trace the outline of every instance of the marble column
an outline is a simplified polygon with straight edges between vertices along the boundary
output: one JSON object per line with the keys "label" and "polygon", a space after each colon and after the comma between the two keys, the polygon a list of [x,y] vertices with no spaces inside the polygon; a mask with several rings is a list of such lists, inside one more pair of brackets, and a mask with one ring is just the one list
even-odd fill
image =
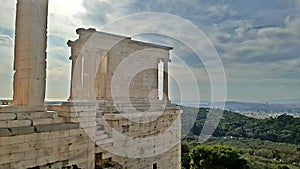
{"label": "marble column", "polygon": [[46,57],[47,35],[47,24],[48,4],[48,0],[17,0],[16,24],[15,35],[14,67],[15,73],[14,72],[13,102],[12,104],[16,106],[40,106],[44,105],[45,94],[46,76]]}
{"label": "marble column", "polygon": [[169,100],[168,91],[168,59],[166,59],[164,60],[164,64],[163,68],[164,66],[163,81],[163,90],[164,96],[163,96],[164,98],[162,99],[167,100]]}
{"label": "marble column", "polygon": [[157,65],[156,76],[156,80],[157,94],[157,99],[159,99],[159,67],[160,59],[157,60]]}
{"label": "marble column", "polygon": [[76,59],[77,61],[78,56],[73,56],[73,55],[68,58],[70,59],[72,63],[71,70],[71,75],[70,90],[70,94],[68,100],[68,101],[72,101],[73,99],[73,90],[72,92],[73,86],[73,80],[74,72],[74,68],[76,64]]}

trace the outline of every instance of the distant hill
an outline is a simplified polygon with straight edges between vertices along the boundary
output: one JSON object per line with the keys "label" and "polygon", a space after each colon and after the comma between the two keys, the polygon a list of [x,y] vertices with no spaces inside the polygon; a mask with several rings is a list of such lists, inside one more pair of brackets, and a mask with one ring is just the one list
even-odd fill
{"label": "distant hill", "polygon": [[280,104],[300,104],[300,98],[292,98],[294,99],[290,99],[278,100],[273,100],[269,101],[269,103]]}
{"label": "distant hill", "polygon": [[196,104],[191,105],[194,107],[212,108],[219,108],[231,111],[239,112],[244,111],[264,112],[273,113],[299,113],[300,115],[300,102],[298,103],[283,104],[267,103],[260,103],[244,102],[230,101],[226,101],[225,103],[225,107],[223,107],[224,103],[225,102],[218,102],[213,104],[213,106],[212,107],[210,103],[202,103],[197,106]]}
{"label": "distant hill", "polygon": [[[252,138],[256,138],[264,140],[269,140],[275,142],[283,142],[287,143],[300,144],[300,118],[296,118],[292,116],[284,114],[274,118],[258,119],[250,117],[245,116],[241,114],[234,112],[225,110],[219,124],[213,134],[214,137],[233,137]],[[190,131],[190,134],[184,139],[188,140],[192,140],[196,138],[200,135],[201,131],[206,120],[207,115],[210,109],[206,108],[198,108],[198,115],[193,127]],[[192,118],[195,118],[194,113],[196,110],[196,108],[182,106],[183,113],[182,118],[182,124],[190,122]],[[184,131],[184,127],[182,130]]]}

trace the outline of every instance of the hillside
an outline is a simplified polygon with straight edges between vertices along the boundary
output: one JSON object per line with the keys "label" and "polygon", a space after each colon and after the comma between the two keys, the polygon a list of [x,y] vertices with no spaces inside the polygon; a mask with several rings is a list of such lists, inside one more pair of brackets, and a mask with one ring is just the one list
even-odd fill
{"label": "hillside", "polygon": [[[245,116],[234,112],[225,110],[218,126],[212,135],[215,137],[227,137],[250,138],[255,138],[265,140],[269,140],[275,142],[279,142],[296,144],[300,144],[300,118],[296,118],[292,116],[284,114],[279,116],[275,118],[259,119],[254,118]],[[198,112],[197,118],[188,136],[187,135],[184,140],[193,141],[197,140],[197,136],[199,136],[207,115],[209,108],[200,108],[200,109],[182,106],[181,108],[183,109],[182,123],[189,123],[194,118],[193,115],[194,112]]]}
{"label": "hillside", "polygon": [[[219,145],[228,146],[237,152],[242,158],[247,160],[247,168],[252,169],[262,169],[260,168],[269,169],[300,169],[300,146],[298,145],[283,143],[277,143],[269,141],[265,141],[258,139],[236,138],[211,138],[203,144],[201,144],[194,142],[182,142],[182,165],[184,169],[190,169],[189,164],[191,160],[190,154],[194,148],[195,149],[197,145],[210,146],[217,146]],[[217,165],[215,162],[213,166]],[[242,168],[240,167],[234,167],[237,168]]]}

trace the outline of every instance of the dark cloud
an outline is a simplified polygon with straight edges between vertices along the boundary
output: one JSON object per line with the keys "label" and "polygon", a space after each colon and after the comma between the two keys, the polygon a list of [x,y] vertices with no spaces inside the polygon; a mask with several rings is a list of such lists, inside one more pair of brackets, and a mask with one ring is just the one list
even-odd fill
{"label": "dark cloud", "polygon": [[181,58],[183,62],[188,66],[192,68],[199,68],[204,67],[204,66],[200,58],[198,58],[202,56],[197,56],[193,50],[189,47],[178,40],[175,39],[171,37],[166,37],[166,36],[148,33],[149,34],[143,34],[136,37],[134,38],[137,38],[143,41],[149,42],[162,45],[174,47],[173,48],[171,51],[171,57],[173,54]]}

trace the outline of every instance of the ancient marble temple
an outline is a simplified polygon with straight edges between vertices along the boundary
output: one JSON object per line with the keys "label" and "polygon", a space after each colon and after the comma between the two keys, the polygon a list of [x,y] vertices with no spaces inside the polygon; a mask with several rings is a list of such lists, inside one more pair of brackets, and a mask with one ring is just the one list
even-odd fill
{"label": "ancient marble temple", "polygon": [[[158,64],[163,63],[164,72],[162,82],[163,80],[163,99],[168,99],[168,63],[170,59],[169,52],[172,48],[170,47],[147,43],[133,40],[129,37],[100,32],[90,28],[86,30],[80,27],[76,32],[79,34],[79,38],[75,41],[69,41],[68,44],[71,48],[72,72],[72,83],[69,100],[72,100],[74,94],[78,96],[77,100],[84,99],[88,99],[95,96],[97,100],[112,100],[112,79],[117,70],[120,72],[131,72],[135,70],[136,74],[125,73],[116,75],[122,81],[128,81],[132,83],[129,86],[129,95],[122,95],[124,92],[118,92],[118,97],[125,97],[141,99],[149,98],[158,99]],[[95,80],[95,84],[89,83],[89,79]],[[119,65],[125,61],[127,61],[123,67]],[[151,94],[154,90],[156,92]]]}

